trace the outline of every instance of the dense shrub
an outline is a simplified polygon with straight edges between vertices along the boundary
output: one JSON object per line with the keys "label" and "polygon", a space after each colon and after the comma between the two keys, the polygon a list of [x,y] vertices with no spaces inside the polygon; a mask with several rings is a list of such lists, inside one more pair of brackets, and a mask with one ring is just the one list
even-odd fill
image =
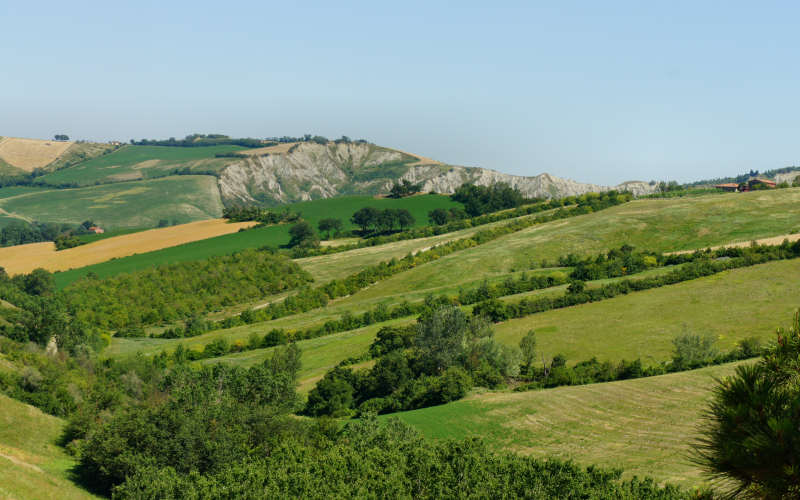
{"label": "dense shrub", "polygon": [[62,294],[70,312],[75,318],[106,328],[121,329],[134,325],[156,324],[168,321],[187,320],[194,316],[294,288],[309,282],[312,278],[296,264],[285,257],[264,251],[247,250],[227,256],[214,257],[201,261],[165,265],[104,279],[83,278],[63,290]]}
{"label": "dense shrub", "polygon": [[444,306],[421,315],[415,330],[385,328],[370,348],[370,352],[380,356],[372,369],[359,371],[338,367],[326,374],[309,395],[305,411],[309,415],[347,416],[357,411],[362,414],[370,412],[384,413],[442,404],[463,397],[476,382],[491,387],[511,376],[518,375],[520,358],[517,350],[495,342],[486,322],[476,318],[471,318],[455,306]]}
{"label": "dense shrub", "polygon": [[800,314],[796,312],[791,331],[779,330],[776,343],[769,348],[758,363],[739,366],[734,376],[721,380],[715,389],[713,399],[706,413],[702,438],[695,445],[695,460],[713,478],[717,479],[732,497],[786,499],[800,497],[800,430],[800,384]]}

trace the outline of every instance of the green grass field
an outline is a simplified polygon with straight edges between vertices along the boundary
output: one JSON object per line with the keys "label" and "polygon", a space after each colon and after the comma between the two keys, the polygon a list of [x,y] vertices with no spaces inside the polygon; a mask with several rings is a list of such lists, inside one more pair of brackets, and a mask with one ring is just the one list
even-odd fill
{"label": "green grass field", "polygon": [[398,199],[384,198],[376,198],[368,196],[345,196],[321,200],[294,203],[277,207],[280,211],[286,209],[300,212],[306,220],[316,227],[317,223],[324,218],[338,218],[343,221],[345,230],[350,230],[358,228],[350,222],[351,215],[362,207],[371,206],[380,209],[407,209],[415,219],[414,228],[428,225],[427,213],[438,208],[463,208],[462,204],[452,201],[449,196],[433,194],[427,194]]}
{"label": "green grass field", "polygon": [[85,188],[54,190],[28,194],[0,200],[0,209],[38,221],[50,222],[80,223],[86,220],[91,220],[107,229],[155,227],[162,218],[182,223],[222,216],[222,205],[215,178],[210,176],[176,176],[159,179],[94,186]]}
{"label": "green grass field", "polygon": [[30,193],[45,191],[48,189],[46,188],[37,187],[31,186],[9,186],[0,188],[0,199],[4,199]]}
{"label": "green grass field", "polygon": [[0,394],[0,498],[38,498],[81,499],[98,498],[83,490],[70,480],[70,469],[75,465],[76,461],[55,444],[63,429],[64,422],[57,418],[44,414],[38,409]]}
{"label": "green grass field", "polygon": [[735,363],[692,371],[634,380],[524,392],[489,392],[444,405],[390,415],[415,427],[428,437],[440,439],[450,438],[481,437],[496,449],[513,451],[541,457],[572,459],[581,464],[623,468],[626,477],[647,475],[656,479],[689,487],[701,485],[704,481],[701,471],[688,460],[691,442],[696,438],[700,415],[706,406],[716,379],[733,374]]}
{"label": "green grass field", "polygon": [[800,283],[796,278],[800,272],[800,260],[773,262],[725,272],[717,275],[618,297],[604,301],[546,312],[508,321],[495,327],[496,337],[504,343],[516,344],[529,329],[536,331],[539,351],[550,357],[561,352],[571,363],[595,357],[601,360],[641,359],[646,363],[656,363],[670,359],[673,338],[684,333],[712,335],[718,339],[718,347],[727,350],[733,348],[736,342],[748,336],[755,336],[765,341],[773,340],[776,327],[788,327],[794,310],[800,306]]}
{"label": "green grass field", "polygon": [[91,185],[96,182],[125,181],[167,176],[175,169],[189,168],[201,172],[216,171],[235,160],[235,158],[214,158],[217,153],[229,153],[245,149],[239,146],[179,147],[155,146],[139,146],[127,145],[111,153],[88,160],[43,176],[42,180],[51,184],[74,183],[81,185]]}
{"label": "green grass field", "polygon": [[[154,265],[202,259],[212,256],[229,254],[243,249],[267,246],[278,247],[289,243],[289,225],[277,225],[217,237],[161,250],[127,257],[56,274],[57,287],[61,288],[90,272],[102,277],[140,270]],[[418,227],[427,224],[427,212],[436,208],[447,208],[460,205],[453,202],[448,197],[439,195],[424,195],[397,200],[387,199],[377,199],[365,196],[337,198],[286,205],[288,209],[301,212],[314,226],[323,218],[334,217],[346,220],[359,208],[367,205],[382,208],[406,207],[416,217]],[[453,237],[474,232],[470,230],[424,239],[403,241],[390,245],[360,249],[350,252],[317,258],[304,259],[299,262],[312,273],[318,281],[327,281],[330,275],[343,276],[370,264],[395,257],[402,257],[407,253]],[[322,262],[326,270],[317,275],[315,271]]]}

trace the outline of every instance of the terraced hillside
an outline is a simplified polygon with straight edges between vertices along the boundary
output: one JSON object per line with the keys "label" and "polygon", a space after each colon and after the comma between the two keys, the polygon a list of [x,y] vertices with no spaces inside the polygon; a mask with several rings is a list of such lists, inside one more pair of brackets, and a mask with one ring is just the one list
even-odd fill
{"label": "terraced hillside", "polygon": [[[186,340],[115,340],[110,353],[155,352],[174,349],[179,342],[196,350],[217,339],[245,342],[251,333],[278,328],[306,328],[322,324],[349,311],[356,315],[380,304],[391,306],[407,300],[419,304],[427,294],[457,295],[459,290],[477,287],[485,280],[492,284],[526,273],[564,272],[562,268],[541,268],[540,258],[546,258],[552,266],[562,244],[569,252],[581,246],[583,256],[631,242],[660,251],[671,249],[668,236],[673,233],[683,247],[696,247],[789,232],[795,229],[798,189],[743,195],[674,200],[642,200],[590,214],[543,224],[452,254],[378,282],[353,295],[336,300],[326,308],[268,322],[217,331]],[[684,332],[716,335],[721,348],[730,348],[740,339],[754,334],[766,340],[797,305],[800,289],[790,277],[800,270],[796,261],[783,261],[724,272],[718,275],[589,304],[537,314],[496,325],[497,339],[514,346],[528,329],[536,329],[542,351],[551,356],[562,352],[572,364],[596,356],[602,360],[641,359],[652,364],[669,359],[672,338]],[[321,283],[351,274],[366,266],[429,247],[433,242],[468,236],[474,229],[425,240],[412,240],[297,261]],[[328,368],[346,358],[359,355],[378,329],[372,327],[339,335],[345,340],[331,345]],[[265,349],[219,358],[237,363],[254,363],[271,352]],[[724,224],[712,234],[701,229],[725,220],[724,210],[714,211],[713,206],[725,206],[729,217],[739,223],[734,227]],[[767,224],[760,224],[761,207],[783,214]],[[617,224],[623,222],[639,230],[619,231]],[[563,287],[534,293],[563,293]],[[730,310],[736,310],[741,320],[731,321]],[[321,368],[310,365],[306,367],[318,375]],[[669,207],[660,216],[657,207]],[[503,300],[518,300],[515,295]]]}

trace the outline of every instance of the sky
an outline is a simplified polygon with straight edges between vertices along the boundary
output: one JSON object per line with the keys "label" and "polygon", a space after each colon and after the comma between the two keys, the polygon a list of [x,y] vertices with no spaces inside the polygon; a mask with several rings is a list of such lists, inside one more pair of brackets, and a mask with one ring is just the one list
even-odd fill
{"label": "sky", "polygon": [[460,165],[485,167],[519,175],[550,174],[609,186],[627,180],[677,180],[681,182],[800,164],[800,2],[673,1],[669,2],[470,2],[313,2],[194,2],[141,0],[136,2],[0,2],[0,136],[47,138],[62,132],[74,139],[99,140],[181,137],[194,132],[250,137],[314,134],[334,138],[346,135]]}

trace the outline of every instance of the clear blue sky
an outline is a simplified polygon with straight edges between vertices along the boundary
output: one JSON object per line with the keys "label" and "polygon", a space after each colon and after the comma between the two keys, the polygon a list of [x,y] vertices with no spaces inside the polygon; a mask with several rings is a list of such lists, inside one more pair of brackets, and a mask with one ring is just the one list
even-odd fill
{"label": "clear blue sky", "polygon": [[332,137],[344,135],[415,152],[454,164],[477,165],[526,176],[546,172],[579,180],[608,184],[630,179],[692,179],[800,164],[800,5],[796,2],[431,2],[170,2],[59,2],[3,2],[0,6],[0,65],[0,135],[48,138],[57,132],[94,140],[178,137],[194,132],[218,132],[236,136],[300,135],[307,132]]}

